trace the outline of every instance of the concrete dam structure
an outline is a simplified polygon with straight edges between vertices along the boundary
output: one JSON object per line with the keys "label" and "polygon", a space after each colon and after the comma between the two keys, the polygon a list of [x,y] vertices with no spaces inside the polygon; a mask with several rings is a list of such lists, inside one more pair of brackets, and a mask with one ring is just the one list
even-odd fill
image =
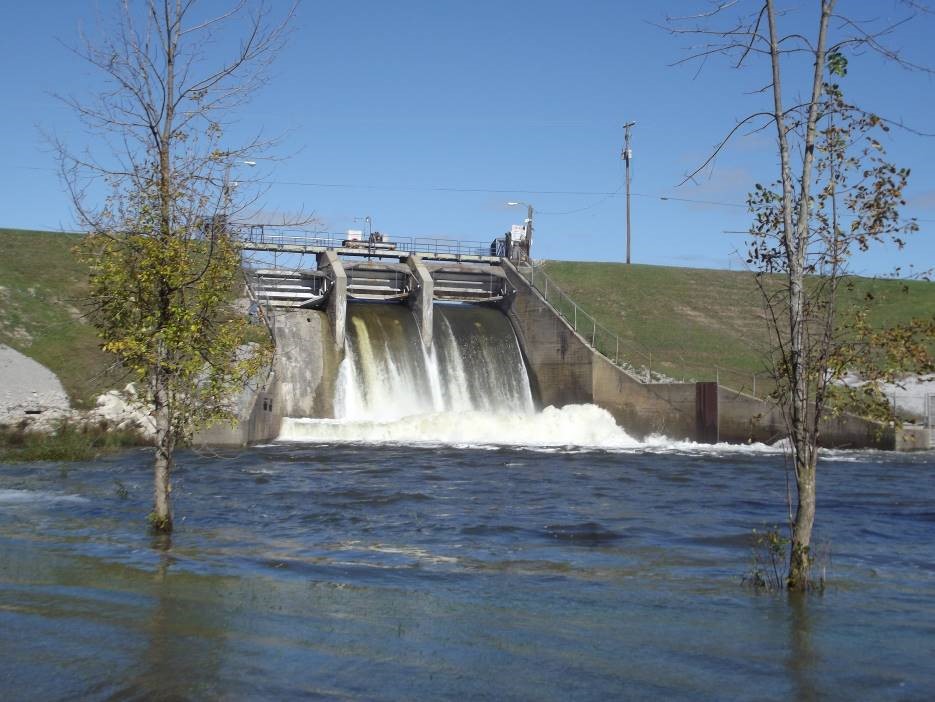
{"label": "concrete dam structure", "polygon": [[[696,442],[772,442],[784,436],[780,413],[771,403],[710,383],[646,383],[601,354],[563,318],[508,260],[479,254],[434,259],[432,253],[392,252],[397,261],[373,260],[349,262],[333,249],[317,251],[317,270],[260,269],[254,272],[251,291],[274,337],[276,352],[271,372],[240,398],[240,422],[232,429],[216,426],[197,437],[201,443],[244,444],[278,438],[313,441],[436,442],[474,444],[574,444],[615,447],[635,446],[653,435]],[[894,448],[893,430],[846,415],[826,422],[825,443],[829,446]]]}

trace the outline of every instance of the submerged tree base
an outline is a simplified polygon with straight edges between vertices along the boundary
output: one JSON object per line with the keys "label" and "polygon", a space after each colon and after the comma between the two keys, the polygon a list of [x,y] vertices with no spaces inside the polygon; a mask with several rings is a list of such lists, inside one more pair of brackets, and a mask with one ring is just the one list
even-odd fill
{"label": "submerged tree base", "polygon": [[160,516],[153,512],[148,515],[148,521],[152,532],[156,534],[170,534],[173,529],[172,517],[167,515],[163,516]]}
{"label": "submerged tree base", "polygon": [[[751,564],[750,569],[742,576],[742,583],[759,592],[776,593],[786,591],[791,593],[824,592],[826,583],[829,552],[828,548],[817,548],[814,556],[811,547],[800,550],[797,555],[792,548],[790,539],[782,535],[780,527],[773,526],[761,531],[754,529],[752,533]],[[820,571],[816,578],[816,571]]]}
{"label": "submerged tree base", "polygon": [[789,571],[786,583],[787,589],[791,591],[798,591],[803,592],[808,590],[809,580],[809,575],[811,567],[811,559],[809,546],[792,545]]}

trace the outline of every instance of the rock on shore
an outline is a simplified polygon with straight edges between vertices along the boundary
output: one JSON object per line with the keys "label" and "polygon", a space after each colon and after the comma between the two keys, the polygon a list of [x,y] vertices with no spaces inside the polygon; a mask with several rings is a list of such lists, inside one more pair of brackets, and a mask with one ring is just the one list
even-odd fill
{"label": "rock on shore", "polygon": [[61,422],[104,424],[116,430],[137,430],[143,437],[151,438],[154,434],[154,422],[148,410],[138,397],[134,386],[130,383],[123,391],[111,390],[98,396],[95,409],[81,411],[72,409],[66,392],[55,374],[37,362],[7,346],[0,344],[0,425],[25,425],[29,431],[43,432],[54,431]]}

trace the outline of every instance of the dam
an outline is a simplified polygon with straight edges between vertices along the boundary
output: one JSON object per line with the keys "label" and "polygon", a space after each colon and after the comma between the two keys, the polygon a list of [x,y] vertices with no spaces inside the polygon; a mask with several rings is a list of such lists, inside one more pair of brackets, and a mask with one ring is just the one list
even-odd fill
{"label": "dam", "polygon": [[[262,234],[243,237],[244,250],[315,258],[316,267],[256,266],[249,271],[249,291],[258,319],[267,326],[275,344],[275,360],[269,372],[241,395],[235,427],[211,427],[196,438],[199,443],[243,445],[275,439],[316,442],[443,443],[454,445],[578,445],[627,449],[657,439],[703,443],[773,443],[785,435],[780,411],[774,404],[712,382],[647,382],[624,363],[597,348],[597,326],[587,331],[558,312],[534,284],[531,263],[522,256],[501,256],[502,245],[431,240],[394,245],[362,246],[338,239]],[[826,446],[895,448],[895,431],[856,417],[841,415],[828,419],[823,429]]]}

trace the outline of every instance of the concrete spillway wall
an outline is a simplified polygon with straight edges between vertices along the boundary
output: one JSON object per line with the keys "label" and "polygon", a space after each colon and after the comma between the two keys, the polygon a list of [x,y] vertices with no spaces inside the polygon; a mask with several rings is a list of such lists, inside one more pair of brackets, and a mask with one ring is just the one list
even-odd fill
{"label": "concrete spillway wall", "polygon": [[333,401],[335,384],[341,359],[327,314],[318,310],[298,310],[276,314],[274,332],[276,351],[274,366],[277,406],[283,416],[298,417],[334,417]]}
{"label": "concrete spillway wall", "polygon": [[196,445],[239,446],[275,439],[279,434],[283,417],[332,417],[334,392],[340,358],[327,312],[310,309],[298,309],[293,311],[278,312],[274,317],[273,330],[275,349],[274,365],[253,383],[247,385],[235,400],[237,419],[233,425],[219,424],[197,433],[194,441]]}
{"label": "concrete spillway wall", "polygon": [[[528,365],[531,380],[543,404],[594,403],[609,411],[621,427],[638,439],[653,434],[662,434],[670,438],[704,442],[774,442],[787,434],[781,412],[775,404],[710,383],[645,383],[596,352],[512,266],[505,265],[506,274],[517,293],[506,311],[515,329]],[[891,449],[898,443],[893,429],[855,416],[843,415],[826,419],[822,425],[822,444],[831,447],[867,447]]]}
{"label": "concrete spillway wall", "polygon": [[695,440],[699,438],[696,384],[644,384],[593,350],[514,268],[510,267],[506,272],[517,293],[506,311],[515,329],[528,365],[531,381],[543,405],[561,406],[573,403],[594,403],[608,410],[627,432],[639,438],[655,433],[664,434],[670,438]]}

